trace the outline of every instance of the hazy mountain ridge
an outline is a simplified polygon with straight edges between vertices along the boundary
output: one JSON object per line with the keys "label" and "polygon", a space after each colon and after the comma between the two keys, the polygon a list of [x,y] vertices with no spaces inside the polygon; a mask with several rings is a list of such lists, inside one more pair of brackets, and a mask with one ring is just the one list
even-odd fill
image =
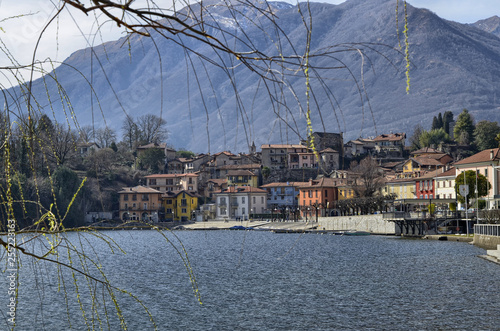
{"label": "hazy mountain ridge", "polygon": [[[345,140],[376,134],[391,131],[405,131],[410,135],[418,122],[427,128],[436,113],[452,110],[456,115],[464,108],[469,109],[476,119],[500,120],[496,91],[500,89],[500,39],[483,29],[486,25],[495,32],[494,23],[482,24],[480,28],[441,19],[430,11],[408,7],[411,62],[410,95],[405,92],[404,58],[390,48],[399,49],[396,31],[395,2],[391,0],[350,0],[340,5],[310,3],[313,20],[311,54],[323,53],[326,47],[333,44],[369,42],[374,48],[390,57],[395,66],[363,45],[370,57],[364,59],[364,82],[370,102],[359,92],[352,78],[360,79],[361,58],[354,53],[336,53],[337,62],[331,58],[311,58],[311,62],[318,67],[329,67],[343,63],[353,69],[352,76],[346,70],[324,71],[317,73],[325,79],[327,88],[312,76],[313,91],[312,102],[314,130],[335,132],[343,131]],[[119,130],[126,113],[136,117],[144,113],[161,114],[166,119],[170,133],[169,144],[199,152],[224,150],[247,151],[247,144],[280,143],[296,143],[299,139],[293,131],[298,131],[302,137],[306,134],[304,110],[297,107],[291,88],[305,107],[305,85],[302,73],[287,73],[285,94],[279,101],[268,98],[262,82],[245,67],[229,56],[218,57],[207,45],[183,39],[185,45],[232,68],[235,79],[230,81],[228,73],[212,64],[204,64],[192,54],[188,58],[179,45],[153,34],[152,39],[136,35],[130,38],[130,50],[124,38],[94,48],[95,55],[91,66],[91,49],[76,51],[55,72],[59,82],[66,90],[81,125],[101,122],[101,107],[109,126]],[[297,13],[297,7],[275,2],[272,10],[293,47],[284,45],[287,54],[304,54],[306,35],[302,20]],[[252,22],[265,23],[262,13],[245,13],[252,20],[243,20],[248,40],[235,25],[233,33],[270,54],[276,54],[276,48]],[[206,25],[235,24],[228,12],[214,2]],[[32,85],[41,104],[47,104],[42,79]],[[54,103],[54,108],[61,120],[61,103]],[[273,26],[268,26],[266,33],[275,37]],[[286,119],[292,128],[288,128],[278,117]],[[93,90],[81,75],[92,81]],[[402,27],[400,18],[400,38],[403,45]],[[235,98],[234,88],[239,90],[239,99]],[[93,91],[99,96],[91,101]],[[112,83],[113,90],[108,87],[107,79]],[[58,95],[52,85],[52,95]],[[334,91],[335,100],[329,92]],[[79,73],[70,67],[78,68]]]}

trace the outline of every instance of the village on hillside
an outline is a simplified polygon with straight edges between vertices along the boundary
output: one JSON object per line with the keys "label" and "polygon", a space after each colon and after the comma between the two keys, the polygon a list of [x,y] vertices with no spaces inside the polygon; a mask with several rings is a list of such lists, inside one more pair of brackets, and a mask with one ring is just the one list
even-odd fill
{"label": "village on hillside", "polygon": [[[157,149],[164,152],[165,164],[163,171],[145,176],[140,186],[126,187],[119,191],[119,211],[114,213],[89,213],[93,221],[103,218],[114,218],[123,221],[166,222],[177,221],[238,220],[269,219],[286,221],[313,220],[319,217],[381,212],[384,204],[363,208],[362,200],[412,201],[415,207],[421,199],[423,208],[428,211],[429,203],[439,204],[439,210],[464,209],[464,201],[458,192],[457,178],[467,171],[474,171],[476,180],[468,197],[469,208],[489,209],[498,208],[500,200],[499,186],[500,148],[486,149],[465,158],[470,147],[457,145],[437,148],[425,147],[412,151],[407,147],[405,133],[390,133],[371,138],[361,138],[344,143],[342,133],[315,132],[312,136],[313,145],[308,141],[302,141],[295,144],[263,144],[258,152],[253,144],[248,154],[234,154],[224,151],[211,155],[202,154],[187,158],[177,158],[174,150],[163,144],[150,144],[136,148],[139,154],[148,149]],[[485,178],[488,190],[475,192],[478,178]]]}

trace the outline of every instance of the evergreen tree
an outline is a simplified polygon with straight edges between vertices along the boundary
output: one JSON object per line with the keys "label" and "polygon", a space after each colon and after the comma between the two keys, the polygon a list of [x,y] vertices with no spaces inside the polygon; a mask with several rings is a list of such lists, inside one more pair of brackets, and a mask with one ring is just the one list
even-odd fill
{"label": "evergreen tree", "polygon": [[479,122],[478,122],[475,128],[474,133],[474,141],[479,151],[487,149],[495,148],[498,146],[498,142],[495,139],[500,132],[500,128],[497,122],[492,122],[484,120]]}
{"label": "evergreen tree", "polygon": [[460,113],[457,119],[454,129],[454,136],[456,141],[460,144],[464,145],[468,144],[472,141],[475,127],[473,117],[469,113],[467,109],[463,109],[462,113]]}
{"label": "evergreen tree", "polygon": [[434,116],[433,119],[431,129],[432,130],[440,129],[439,128],[438,120],[436,116]]}
{"label": "evergreen tree", "polygon": [[452,121],[453,123],[454,118],[453,117],[453,113],[450,111],[445,111],[443,115],[443,127],[445,131],[448,135],[450,134],[450,130],[449,126]]}
{"label": "evergreen tree", "polygon": [[439,113],[437,119],[437,125],[438,125],[437,129],[443,128],[443,119],[441,113]]}

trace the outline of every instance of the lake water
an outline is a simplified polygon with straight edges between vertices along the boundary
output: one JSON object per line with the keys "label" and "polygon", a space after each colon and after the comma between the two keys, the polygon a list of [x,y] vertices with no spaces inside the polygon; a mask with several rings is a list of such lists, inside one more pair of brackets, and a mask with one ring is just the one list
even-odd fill
{"label": "lake water", "polygon": [[[149,308],[160,330],[500,330],[500,266],[476,257],[486,253],[481,249],[465,243],[402,239],[397,237],[369,236],[358,237],[311,234],[280,234],[258,231],[181,231],[165,234],[174,247],[155,231],[109,231],[104,233],[128,254],[111,253],[108,245],[88,235],[68,234],[69,238],[91,255],[97,253],[109,280],[116,285],[132,292]],[[17,312],[18,330],[69,330],[68,315],[75,330],[87,329],[76,298],[74,280],[70,273],[62,271],[58,280],[56,268],[24,259],[21,269],[20,303]],[[152,326],[142,308],[130,297],[117,293],[129,330],[151,330]],[[102,321],[104,310],[111,316],[110,325],[103,322],[102,329],[118,330],[118,319],[111,300],[101,301],[108,293],[97,285],[94,294],[94,307]],[[90,326],[99,329],[99,319],[91,315],[92,305],[86,283],[76,274],[81,303],[87,310],[85,318]],[[197,301],[181,256],[183,249],[175,236],[180,239],[189,259],[201,296],[202,305]],[[61,279],[66,289],[69,305],[65,303],[64,289],[59,286]],[[6,292],[3,276],[0,291]],[[72,260],[76,267],[78,260],[73,253]],[[0,309],[4,318],[6,303]]]}

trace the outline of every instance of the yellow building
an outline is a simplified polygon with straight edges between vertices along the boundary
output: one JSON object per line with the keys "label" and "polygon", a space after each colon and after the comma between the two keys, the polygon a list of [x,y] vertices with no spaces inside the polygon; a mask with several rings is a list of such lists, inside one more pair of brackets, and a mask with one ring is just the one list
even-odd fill
{"label": "yellow building", "polygon": [[354,191],[350,185],[341,185],[339,186],[338,187],[337,185],[339,194],[338,197],[339,200],[350,199],[354,198]]}
{"label": "yellow building", "polygon": [[182,190],[177,191],[169,191],[162,195],[164,209],[165,211],[165,219],[168,221],[187,221],[193,218],[193,213],[198,207],[198,194],[194,192],[190,191]]}
{"label": "yellow building", "polygon": [[415,182],[416,178],[399,178],[386,182],[384,190],[384,194],[395,194],[397,199],[416,199],[415,190],[416,183]]}
{"label": "yellow building", "polygon": [[229,170],[227,176],[227,185],[230,186],[245,186],[258,187],[259,185],[259,179],[257,175],[248,170]]}

